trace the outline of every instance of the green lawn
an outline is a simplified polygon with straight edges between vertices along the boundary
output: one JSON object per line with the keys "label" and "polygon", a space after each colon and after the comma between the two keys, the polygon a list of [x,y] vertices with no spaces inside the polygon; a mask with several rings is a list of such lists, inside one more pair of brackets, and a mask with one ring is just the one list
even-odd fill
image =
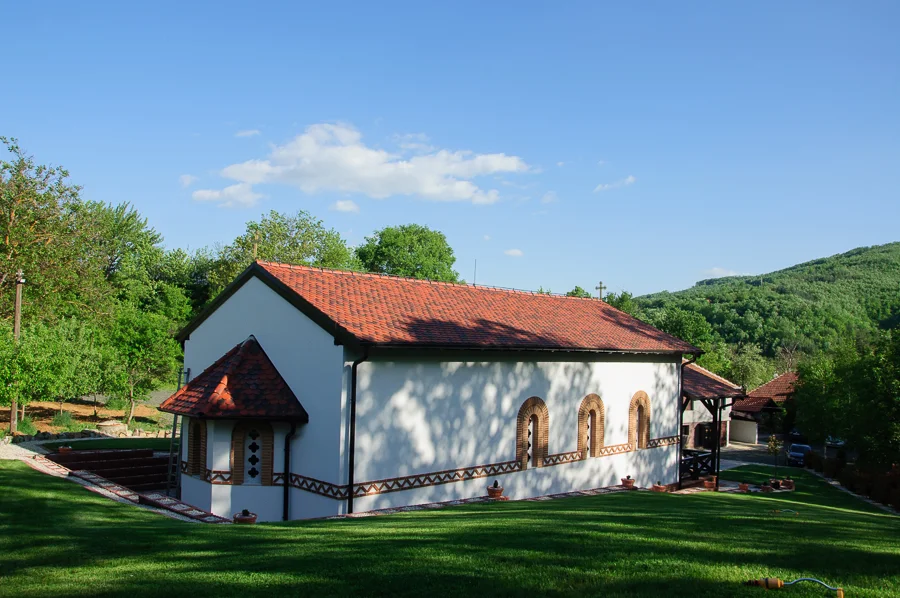
{"label": "green lawn", "polygon": [[[535,503],[509,502],[355,520],[297,522],[246,527],[183,523],[101,498],[69,482],[37,473],[18,462],[0,462],[0,594],[19,596],[271,595],[328,596],[367,595],[402,596],[711,596],[768,596],[765,590],[740,586],[742,580],[764,576],[814,576],[843,586],[848,596],[900,596],[900,518],[888,515],[830,487],[809,474],[797,470],[798,492],[774,496],[747,496],[707,493],[683,496],[637,492]],[[817,586],[796,586],[781,592],[785,598],[832,595]],[[798,518],[770,516],[772,508],[794,508],[802,513]],[[763,475],[751,467],[728,477]]]}
{"label": "green lawn", "polygon": [[166,438],[106,438],[72,441],[67,441],[47,442],[43,446],[49,450],[54,450],[61,446],[71,446],[73,450],[121,449],[142,449],[151,448],[157,451],[168,451],[170,447],[170,439]]}

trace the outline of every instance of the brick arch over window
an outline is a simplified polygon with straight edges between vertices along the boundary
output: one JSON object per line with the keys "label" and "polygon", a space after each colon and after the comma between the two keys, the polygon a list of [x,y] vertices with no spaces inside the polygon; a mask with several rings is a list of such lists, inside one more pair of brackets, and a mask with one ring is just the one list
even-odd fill
{"label": "brick arch over window", "polygon": [[629,443],[632,447],[632,450],[647,448],[650,437],[650,422],[651,418],[650,401],[649,397],[645,391],[638,391],[632,398],[629,410]]}
{"label": "brick arch over window", "polygon": [[[518,412],[517,423],[517,440],[516,459],[525,470],[529,466],[528,457],[530,452],[532,456],[532,464],[536,467],[542,467],[544,458],[548,457],[549,412],[543,400],[538,397],[531,397],[525,401]],[[534,427],[534,438],[529,439],[529,430],[533,419],[537,421]],[[529,451],[529,442],[531,446]]]}
{"label": "brick arch over window", "polygon": [[605,409],[601,398],[595,394],[588,394],[582,401],[578,413],[578,450],[583,458],[600,456],[600,449],[604,446],[605,424]]}
{"label": "brick arch over window", "polygon": [[271,425],[266,422],[240,422],[235,425],[232,433],[231,450],[232,485],[239,485],[244,483],[245,471],[245,447],[247,436],[251,430],[256,430],[260,435],[259,442],[261,446],[260,459],[260,484],[264,486],[273,485],[274,434]]}
{"label": "brick arch over window", "polygon": [[206,421],[195,418],[189,418],[188,443],[187,474],[193,476],[205,476],[207,457],[207,438]]}

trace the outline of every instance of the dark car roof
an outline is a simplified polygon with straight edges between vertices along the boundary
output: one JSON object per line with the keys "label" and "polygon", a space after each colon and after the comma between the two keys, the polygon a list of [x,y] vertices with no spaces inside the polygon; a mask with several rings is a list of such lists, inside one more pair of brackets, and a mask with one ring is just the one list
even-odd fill
{"label": "dark car roof", "polygon": [[790,447],[789,451],[793,452],[795,450],[799,451],[804,449],[808,450],[812,450],[810,446],[805,444],[792,444]]}

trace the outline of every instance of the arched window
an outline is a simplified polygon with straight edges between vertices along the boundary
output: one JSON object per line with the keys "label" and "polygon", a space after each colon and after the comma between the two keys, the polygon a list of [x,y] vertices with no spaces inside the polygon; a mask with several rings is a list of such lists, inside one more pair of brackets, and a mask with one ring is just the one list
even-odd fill
{"label": "arched window", "polygon": [[578,414],[578,450],[583,458],[600,456],[600,448],[604,446],[605,422],[605,414],[603,402],[597,394],[589,394],[582,400]]}
{"label": "arched window", "polygon": [[206,428],[205,421],[191,417],[188,434],[188,475],[205,477],[207,456]]}
{"label": "arched window", "polygon": [[267,486],[273,484],[273,470],[274,440],[271,425],[265,422],[239,422],[232,431],[231,456],[232,485],[258,485]]}
{"label": "arched window", "polygon": [[538,397],[531,397],[525,401],[519,411],[517,419],[517,440],[516,459],[521,465],[521,469],[526,469],[530,465],[534,467],[542,467],[544,458],[548,456],[549,413],[542,399]]}
{"label": "arched window", "polygon": [[650,437],[650,402],[649,397],[645,391],[638,391],[632,398],[629,411],[629,443],[632,449],[643,449],[647,448]]}

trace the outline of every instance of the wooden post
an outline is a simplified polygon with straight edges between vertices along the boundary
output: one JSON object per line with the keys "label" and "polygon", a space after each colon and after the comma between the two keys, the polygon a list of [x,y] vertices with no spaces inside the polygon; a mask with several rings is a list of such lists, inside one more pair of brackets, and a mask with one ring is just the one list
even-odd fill
{"label": "wooden post", "polygon": [[[16,273],[15,286],[16,284],[14,312],[14,341],[17,346],[20,335],[21,323],[22,289],[25,282],[23,270],[19,269]],[[10,410],[10,423],[9,432],[11,436],[16,434],[18,422],[18,404],[15,394],[13,394]]]}

